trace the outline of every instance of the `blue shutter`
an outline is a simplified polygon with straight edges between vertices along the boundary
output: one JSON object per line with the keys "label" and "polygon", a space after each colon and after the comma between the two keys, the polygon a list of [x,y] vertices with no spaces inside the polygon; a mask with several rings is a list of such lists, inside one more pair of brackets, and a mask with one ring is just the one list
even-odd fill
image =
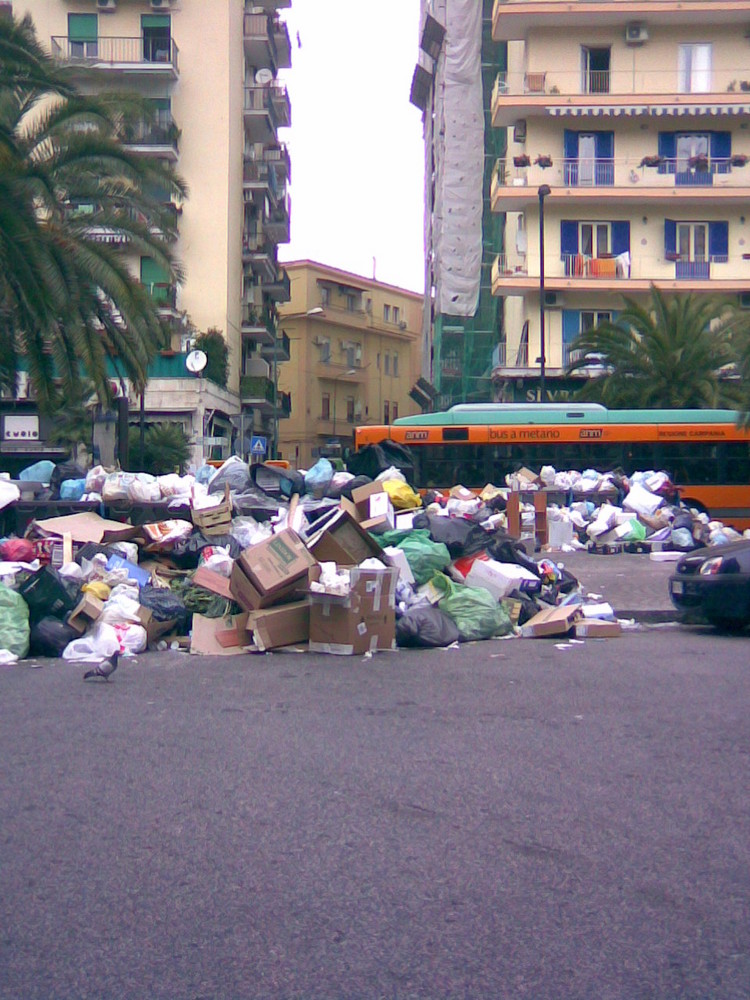
{"label": "blue shutter", "polygon": [[662,174],[675,172],[676,142],[676,137],[675,133],[667,132],[660,132],[658,135],[658,155],[665,158],[668,162],[661,164],[658,168],[658,172]]}
{"label": "blue shutter", "polygon": [[731,155],[731,132],[712,132],[710,135],[710,156],[712,163],[712,171],[719,173],[728,173],[730,170],[729,159]]}
{"label": "blue shutter", "polygon": [[630,225],[629,221],[613,221],[611,224],[612,238],[612,251],[615,256],[630,250]]}
{"label": "blue shutter", "polygon": [[578,181],[578,165],[577,161],[578,155],[579,133],[565,128],[564,133],[564,184],[577,185]]}
{"label": "blue shutter", "polygon": [[614,183],[614,132],[601,132],[596,134],[595,144],[596,170],[596,185],[610,185]]}
{"label": "blue shutter", "polygon": [[673,220],[665,219],[664,228],[664,242],[665,254],[676,254],[676,222]]}
{"label": "blue shutter", "polygon": [[563,344],[570,344],[578,335],[580,331],[580,311],[565,309],[562,312],[562,326]]}
{"label": "blue shutter", "polygon": [[728,257],[728,221],[709,223],[709,255],[712,260],[726,260]]}
{"label": "blue shutter", "polygon": [[561,223],[561,234],[560,238],[562,255],[574,255],[578,253],[578,221],[569,221],[563,220]]}

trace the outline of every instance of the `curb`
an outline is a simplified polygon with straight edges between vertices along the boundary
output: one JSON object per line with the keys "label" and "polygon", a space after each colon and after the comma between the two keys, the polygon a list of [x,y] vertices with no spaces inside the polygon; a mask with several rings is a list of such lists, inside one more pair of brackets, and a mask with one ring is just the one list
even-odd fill
{"label": "curb", "polygon": [[616,618],[622,618],[633,619],[639,623],[647,624],[678,623],[682,621],[682,617],[680,613],[676,611],[665,610],[623,609],[616,607],[615,612]]}

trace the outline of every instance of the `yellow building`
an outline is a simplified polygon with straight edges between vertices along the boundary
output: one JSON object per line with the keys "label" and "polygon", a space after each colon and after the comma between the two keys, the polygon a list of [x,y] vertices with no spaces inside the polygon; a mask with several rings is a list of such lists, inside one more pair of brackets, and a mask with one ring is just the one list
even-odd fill
{"label": "yellow building", "polygon": [[[84,92],[131,90],[152,102],[157,120],[129,137],[129,144],[144,155],[170,160],[187,183],[189,198],[178,207],[179,235],[176,252],[187,274],[183,285],[172,287],[150,258],[132,258],[132,267],[159,301],[173,328],[172,347],[153,365],[145,397],[146,418],[179,420],[195,441],[194,460],[229,457],[238,426],[269,434],[278,404],[282,418],[288,411],[288,399],[278,397],[269,382],[277,343],[276,306],[288,293],[288,280],[277,260],[277,245],[289,241],[289,155],[277,132],[292,122],[287,92],[277,74],[291,65],[290,35],[278,10],[292,6],[289,0],[217,0],[211,4],[165,0],[15,0],[12,13],[18,18],[31,14],[40,41],[59,62],[84,71],[77,82]],[[221,329],[229,347],[230,373],[226,389],[185,371],[192,330],[203,331]]]}
{"label": "yellow building", "polygon": [[623,309],[623,294],[645,301],[652,284],[665,291],[727,293],[750,306],[750,132],[750,77],[747,30],[750,19],[750,3],[733,0],[634,2],[619,0],[571,3],[566,0],[495,0],[492,38],[508,45],[507,70],[498,75],[491,104],[492,125],[508,132],[507,155],[497,162],[491,192],[493,211],[506,214],[505,245],[492,270],[493,293],[504,298],[504,339],[494,377],[497,395],[506,399],[523,378],[538,391],[539,359],[545,357],[551,392],[571,358],[570,345],[578,333]]}
{"label": "yellow building", "polygon": [[389,423],[400,416],[421,412],[409,394],[420,373],[422,295],[307,260],[285,263],[290,282],[291,298],[279,309],[289,361],[279,365],[279,386],[293,397],[291,417],[279,425],[279,448],[282,456],[296,467],[307,468],[323,453],[335,456],[353,445],[353,433],[356,425]]}

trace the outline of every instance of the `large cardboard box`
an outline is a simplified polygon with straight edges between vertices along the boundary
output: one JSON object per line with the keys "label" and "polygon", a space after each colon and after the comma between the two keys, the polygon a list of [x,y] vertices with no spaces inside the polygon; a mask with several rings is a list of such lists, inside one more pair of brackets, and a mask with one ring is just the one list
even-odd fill
{"label": "large cardboard box", "polygon": [[585,619],[575,624],[575,636],[578,638],[600,638],[619,637],[622,633],[622,629],[618,621],[610,621],[602,619]]}
{"label": "large cardboard box", "polygon": [[265,651],[307,641],[310,633],[310,600],[306,599],[291,603],[252,612],[248,615],[247,630],[250,634],[250,650]]}
{"label": "large cardboard box", "polygon": [[67,624],[77,632],[82,635],[100,615],[104,608],[104,602],[99,599],[92,594],[85,593],[80,601],[70,613]]}
{"label": "large cardboard box", "polygon": [[290,529],[284,530],[243,551],[235,562],[230,579],[230,590],[235,599],[245,610],[255,610],[281,602],[297,589],[300,582],[306,585],[308,572],[317,562],[298,535]]}
{"label": "large cardboard box", "polygon": [[318,562],[332,561],[344,566],[357,566],[366,559],[373,557],[382,559],[382,549],[378,542],[368,534],[347,509],[339,508],[330,516],[315,524],[316,529],[307,539],[307,547]]}
{"label": "large cardboard box", "polygon": [[325,652],[340,655],[362,654],[370,651],[395,649],[395,591],[398,569],[370,570],[355,568],[351,570],[351,591],[346,597],[314,593],[310,595],[310,651]]}
{"label": "large cardboard box", "polygon": [[527,621],[521,628],[522,637],[526,638],[543,637],[565,635],[571,630],[576,620],[580,615],[580,607],[575,605],[565,605],[545,609]]}

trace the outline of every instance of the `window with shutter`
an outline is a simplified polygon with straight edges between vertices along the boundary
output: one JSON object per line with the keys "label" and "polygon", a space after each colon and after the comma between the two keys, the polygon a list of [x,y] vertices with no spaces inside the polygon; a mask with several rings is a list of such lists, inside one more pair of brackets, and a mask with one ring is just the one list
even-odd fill
{"label": "window with shutter", "polygon": [[98,19],[96,13],[68,13],[68,34],[71,58],[92,58],[97,56],[98,26]]}

